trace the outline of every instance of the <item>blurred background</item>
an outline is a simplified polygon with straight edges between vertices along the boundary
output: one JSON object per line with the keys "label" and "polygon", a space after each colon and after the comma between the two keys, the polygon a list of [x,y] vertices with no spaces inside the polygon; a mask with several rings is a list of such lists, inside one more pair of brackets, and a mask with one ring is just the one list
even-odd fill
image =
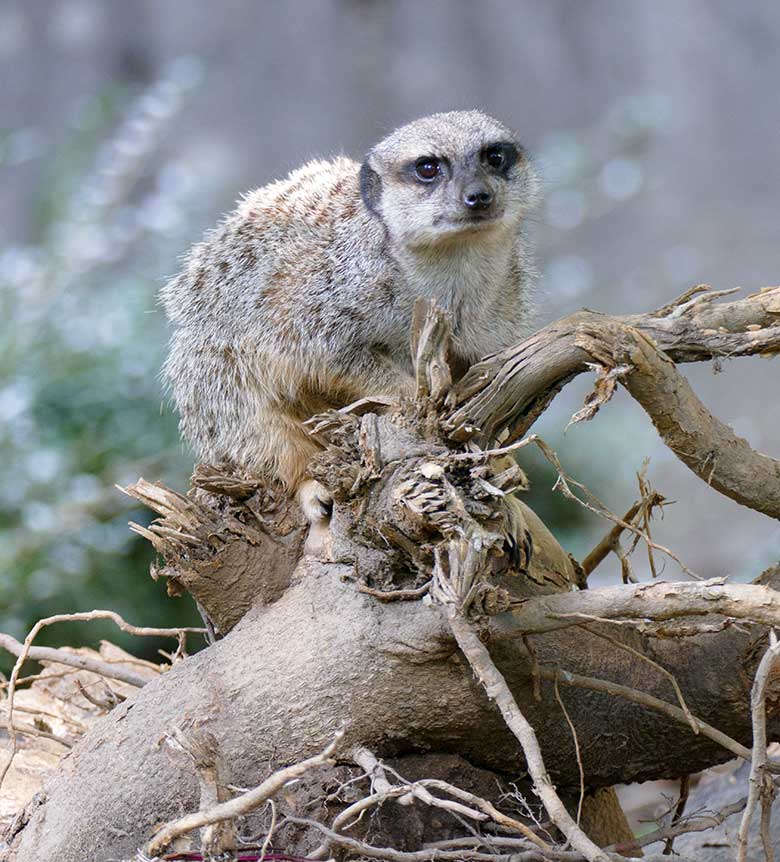
{"label": "blurred background", "polygon": [[[1,0],[0,5],[0,538],[0,629],[21,638],[38,617],[56,612],[112,607],[136,624],[166,625],[199,620],[188,598],[172,599],[147,575],[152,548],[127,530],[127,521],[149,518],[114,488],[142,476],[185,490],[192,463],[158,381],[167,327],[154,297],[184,251],[245,190],[282,176],[308,158],[343,152],[359,157],[393,126],[441,109],[479,107],[519,129],[543,176],[544,200],[532,225],[538,248],[540,325],[583,306],[615,313],[650,311],[697,282],[751,290],[780,281],[778,198],[780,191],[780,6],[773,2],[572,0],[264,0],[165,0]],[[780,556],[777,525],[716,495],[663,448],[645,414],[622,392],[590,423],[563,429],[590,387],[583,377],[568,387],[535,429],[556,448],[566,468],[620,514],[636,499],[636,472],[650,456],[649,479],[674,503],[654,532],[698,574],[749,579]],[[697,392],[717,415],[768,453],[780,456],[778,360],[747,359],[686,368]],[[543,463],[523,454],[534,484],[530,499],[570,551],[581,558],[609,526],[552,491],[555,475]],[[40,642],[93,644],[116,631],[93,623],[81,631],[62,627],[43,633]],[[601,579],[620,579],[616,560],[599,569]],[[664,575],[679,577],[677,564],[666,562]],[[646,566],[637,554],[636,573],[646,576]]]}

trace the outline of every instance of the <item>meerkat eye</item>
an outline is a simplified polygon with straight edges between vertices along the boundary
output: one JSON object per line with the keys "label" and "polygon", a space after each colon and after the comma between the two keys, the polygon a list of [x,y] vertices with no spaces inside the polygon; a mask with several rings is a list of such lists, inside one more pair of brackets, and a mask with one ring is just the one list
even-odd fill
{"label": "meerkat eye", "polygon": [[434,157],[422,157],[415,162],[415,174],[418,179],[424,182],[431,182],[441,173],[441,165],[440,160]]}
{"label": "meerkat eye", "polygon": [[501,147],[489,147],[485,152],[485,160],[487,164],[496,169],[500,169],[504,167],[506,160],[506,156]]}
{"label": "meerkat eye", "polygon": [[508,169],[514,162],[517,158],[517,150],[512,144],[506,143],[502,143],[489,146],[483,152],[483,160],[487,165],[495,170],[500,171]]}

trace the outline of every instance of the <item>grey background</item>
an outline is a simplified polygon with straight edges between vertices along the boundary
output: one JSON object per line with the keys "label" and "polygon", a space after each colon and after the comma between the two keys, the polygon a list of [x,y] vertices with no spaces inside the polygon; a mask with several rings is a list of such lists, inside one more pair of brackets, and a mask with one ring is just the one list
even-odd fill
{"label": "grey background", "polygon": [[[73,339],[108,326],[122,355],[124,276],[143,278],[148,326],[136,331],[111,385],[121,387],[123,374],[143,374],[151,402],[162,398],[149,365],[133,367],[138,353],[158,356],[165,329],[151,297],[182,251],[245,190],[280,176],[310,157],[345,152],[358,157],[390,128],[422,114],[457,107],[480,107],[517,128],[536,158],[544,181],[545,200],[533,222],[539,250],[539,323],[584,306],[616,313],[649,310],[698,282],[752,290],[780,281],[778,252],[780,7],[774,2],[573,0],[428,0],[287,0],[203,2],[199,0],[5,0],[0,5],[0,279],[13,312],[3,325],[21,328],[32,345],[45,321],[71,314]],[[780,538],[774,522],[719,498],[661,447],[645,415],[622,392],[591,424],[561,431],[589,388],[584,378],[568,388],[536,429],[557,448],[568,468],[620,513],[633,502],[635,474],[647,454],[652,482],[676,503],[656,529],[656,539],[673,547],[698,574],[750,577],[780,556]],[[697,391],[716,414],[771,455],[780,456],[778,359],[726,362],[718,376],[707,366],[686,368]],[[155,463],[159,443],[147,425],[148,440],[114,472],[102,468],[97,483],[122,530],[131,506],[111,490],[111,483],[149,471],[183,485],[189,461],[186,453]],[[549,510],[567,547],[580,555],[608,526],[562,502]],[[19,418],[12,364],[0,388],[6,433]],[[79,543],[79,520],[51,517],[50,532],[57,542]],[[108,91],[115,107],[102,127],[85,118]],[[44,219],[61,175],[68,204],[53,221]],[[41,300],[40,269],[52,272],[58,306]],[[535,466],[535,499],[548,498],[553,475]],[[62,226],[79,226],[82,208],[91,216],[90,231],[70,235]],[[37,593],[51,597],[54,586],[38,574]],[[108,141],[83,143],[87,126]],[[133,148],[147,147],[136,171]],[[46,498],[56,516],[63,502]],[[603,576],[614,579],[617,569],[611,563]],[[25,615],[16,609],[11,628]],[[679,575],[669,562],[664,574]]]}

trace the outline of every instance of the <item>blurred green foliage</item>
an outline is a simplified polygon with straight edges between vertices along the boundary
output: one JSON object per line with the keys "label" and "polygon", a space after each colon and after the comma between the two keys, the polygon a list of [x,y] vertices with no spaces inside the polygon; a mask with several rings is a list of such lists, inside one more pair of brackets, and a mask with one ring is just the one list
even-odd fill
{"label": "blurred green foliage", "polygon": [[[199,209],[188,204],[186,173],[178,166],[153,159],[164,123],[172,117],[193,80],[192,68],[173,66],[167,78],[138,96],[114,87],[83,107],[71,140],[50,162],[37,207],[37,241],[33,246],[6,248],[0,256],[0,314],[5,321],[0,338],[0,629],[22,639],[35,620],[52,614],[103,608],[116,610],[130,622],[155,626],[201,625],[191,599],[168,599],[164,586],[147,576],[153,549],[129,530],[127,520],[147,524],[151,514],[135,505],[115,487],[143,476],[185,488],[192,460],[181,448],[174,412],[164,404],[158,376],[166,339],[165,321],[155,302],[160,284],[190,240]],[[149,657],[173,644],[125,637],[110,622],[63,624],[44,630],[36,642],[95,646],[104,637]],[[11,663],[3,656],[0,667],[7,670]]]}

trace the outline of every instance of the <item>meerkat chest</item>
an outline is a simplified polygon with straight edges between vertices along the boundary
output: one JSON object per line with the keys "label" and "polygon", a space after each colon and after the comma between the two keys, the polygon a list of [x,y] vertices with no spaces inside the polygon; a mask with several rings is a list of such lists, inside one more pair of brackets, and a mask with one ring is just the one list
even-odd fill
{"label": "meerkat chest", "polygon": [[451,313],[456,341],[466,353],[480,353],[485,347],[486,329],[490,328],[497,301],[512,290],[511,247],[497,247],[495,243],[465,244],[423,255],[417,255],[411,266],[404,267],[404,273],[409,289],[414,295],[427,297],[434,300]]}

